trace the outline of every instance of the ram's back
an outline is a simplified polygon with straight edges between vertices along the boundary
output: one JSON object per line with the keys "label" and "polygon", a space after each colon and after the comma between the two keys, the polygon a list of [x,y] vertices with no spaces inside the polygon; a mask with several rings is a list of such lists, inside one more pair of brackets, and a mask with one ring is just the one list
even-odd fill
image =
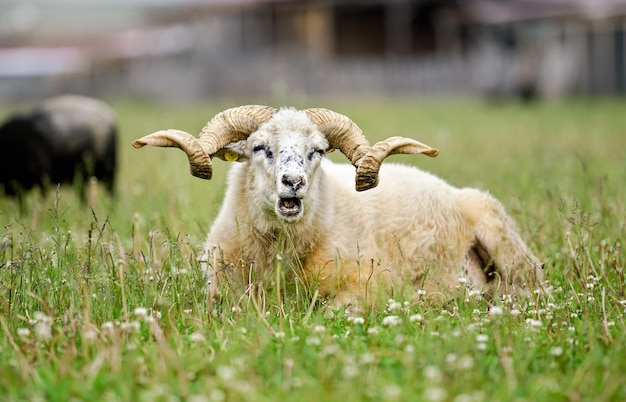
{"label": "ram's back", "polygon": [[354,188],[354,167],[344,164],[329,164],[324,166],[325,171],[335,190],[333,210],[335,224],[327,239],[341,246],[350,248],[346,252],[351,253],[357,250],[368,258],[377,258],[406,265],[416,264],[416,259],[438,259],[452,250],[469,247],[470,237],[468,228],[457,203],[461,190],[455,188],[433,175],[413,167],[397,164],[386,164],[381,167],[379,184],[376,188],[358,193]]}

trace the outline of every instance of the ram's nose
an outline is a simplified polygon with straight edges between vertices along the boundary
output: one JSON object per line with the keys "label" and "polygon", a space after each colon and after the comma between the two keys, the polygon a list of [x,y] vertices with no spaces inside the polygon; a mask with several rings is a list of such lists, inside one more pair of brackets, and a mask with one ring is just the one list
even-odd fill
{"label": "ram's nose", "polygon": [[302,187],[306,185],[306,181],[305,177],[297,175],[290,175],[286,174],[282,176],[281,181],[282,184],[295,192],[302,188]]}

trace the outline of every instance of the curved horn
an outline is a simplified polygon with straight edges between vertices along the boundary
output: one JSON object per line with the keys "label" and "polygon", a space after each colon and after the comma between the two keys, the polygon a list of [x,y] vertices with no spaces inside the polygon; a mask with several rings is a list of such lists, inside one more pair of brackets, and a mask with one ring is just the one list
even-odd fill
{"label": "curved horn", "polygon": [[370,149],[370,145],[368,140],[363,134],[361,129],[347,116],[322,108],[313,108],[305,110],[305,112],[313,123],[317,125],[320,130],[327,138],[331,147],[340,150],[351,162],[357,168],[361,162],[361,160]]}
{"label": "curved horn", "polygon": [[179,130],[169,129],[159,131],[136,140],[132,143],[133,147],[138,148],[148,145],[162,147],[176,147],[181,149],[187,154],[189,161],[191,174],[197,177],[209,180],[212,175],[212,169],[211,160],[195,137],[189,133]]}
{"label": "curved horn", "polygon": [[383,160],[389,155],[398,154],[424,154],[431,157],[437,156],[439,152],[438,150],[420,142],[406,137],[394,136],[382,141],[377,142],[363,158],[357,169],[356,178],[356,191],[362,191],[367,190],[377,186],[378,182],[378,173]]}
{"label": "curved horn", "polygon": [[204,149],[208,155],[212,157],[216,152],[233,142],[245,139],[273,116],[278,110],[272,107],[259,105],[247,105],[228,109],[218,114],[204,126],[199,135],[198,141]]}
{"label": "curved horn", "polygon": [[225,110],[214,117],[204,126],[197,138],[190,134],[183,131],[170,129],[160,131],[144,137],[133,142],[134,148],[139,148],[145,145],[150,145],[164,147],[177,147],[184,151],[188,157],[192,175],[204,179],[210,179],[212,175],[212,167],[211,158],[218,151],[234,141],[245,139],[261,125],[271,118],[277,109],[271,107],[258,105],[247,105]]}

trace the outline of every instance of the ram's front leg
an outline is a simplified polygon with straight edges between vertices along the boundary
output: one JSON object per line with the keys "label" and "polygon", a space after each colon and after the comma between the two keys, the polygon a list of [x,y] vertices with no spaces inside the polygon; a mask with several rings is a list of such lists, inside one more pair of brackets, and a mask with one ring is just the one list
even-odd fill
{"label": "ram's front leg", "polygon": [[364,307],[372,305],[379,295],[377,289],[375,280],[375,276],[371,270],[356,262],[350,263],[348,259],[344,260],[338,257],[331,259],[325,259],[326,263],[321,263],[322,260],[317,264],[312,263],[305,266],[305,271],[309,278],[309,282],[313,284],[317,284],[317,288],[321,296],[327,298],[329,306],[333,311],[344,307],[349,314],[356,314],[363,311]]}
{"label": "ram's front leg", "polygon": [[215,299],[221,297],[220,287],[232,279],[236,264],[237,258],[236,254],[228,249],[207,242],[202,253],[198,259],[200,263],[200,268],[206,278],[208,295],[211,299]]}
{"label": "ram's front leg", "polygon": [[215,247],[205,247],[200,255],[199,254],[198,260],[200,264],[200,269],[206,280],[208,297],[212,300],[217,298],[220,296],[217,273],[217,256],[219,250]]}

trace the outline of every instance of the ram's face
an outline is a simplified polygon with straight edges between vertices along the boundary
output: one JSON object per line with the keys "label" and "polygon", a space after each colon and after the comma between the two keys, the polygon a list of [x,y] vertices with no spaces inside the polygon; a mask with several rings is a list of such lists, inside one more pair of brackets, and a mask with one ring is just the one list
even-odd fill
{"label": "ram's face", "polygon": [[246,142],[247,152],[249,156],[249,162],[254,172],[253,182],[249,183],[249,188],[264,204],[266,210],[275,214],[279,219],[289,222],[294,222],[299,220],[306,214],[307,204],[311,198],[311,188],[316,186],[316,174],[322,158],[328,148],[328,142],[312,123],[310,126],[299,127],[295,129],[287,127],[267,127],[251,135]]}

